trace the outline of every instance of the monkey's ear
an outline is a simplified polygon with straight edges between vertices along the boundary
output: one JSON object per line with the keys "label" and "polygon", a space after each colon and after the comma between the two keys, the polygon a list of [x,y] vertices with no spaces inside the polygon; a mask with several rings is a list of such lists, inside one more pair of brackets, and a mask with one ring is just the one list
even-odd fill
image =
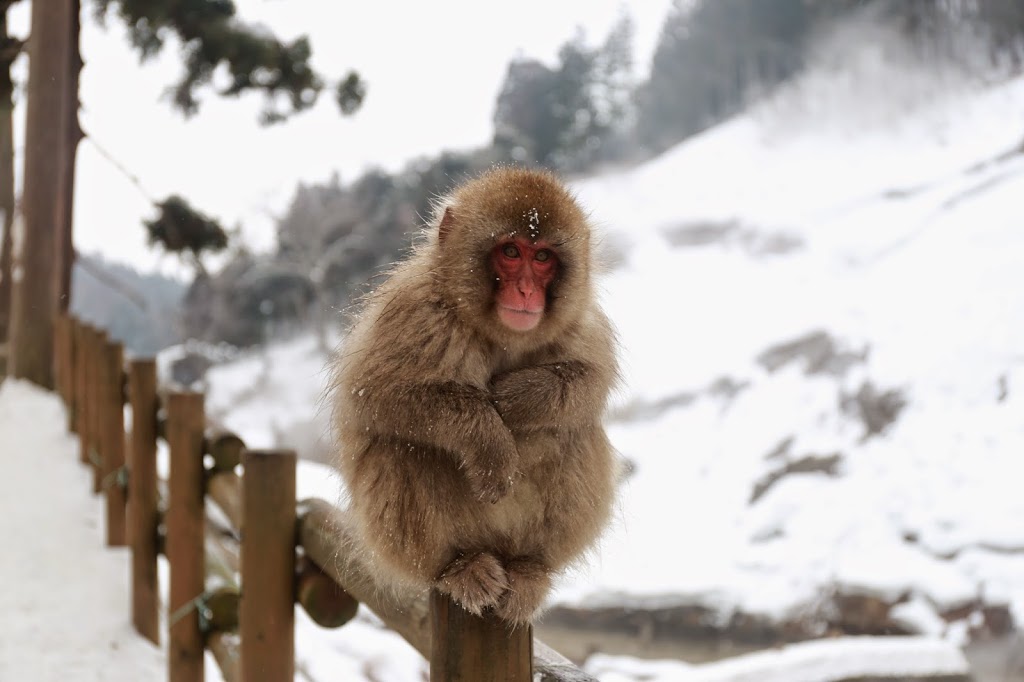
{"label": "monkey's ear", "polygon": [[444,214],[440,223],[438,232],[439,242],[443,244],[446,239],[448,234],[455,223],[455,214],[450,206],[445,209]]}

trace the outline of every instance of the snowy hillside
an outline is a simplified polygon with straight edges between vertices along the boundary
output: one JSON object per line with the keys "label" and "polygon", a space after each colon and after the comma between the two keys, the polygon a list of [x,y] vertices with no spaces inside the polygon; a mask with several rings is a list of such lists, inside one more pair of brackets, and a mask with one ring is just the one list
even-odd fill
{"label": "snowy hillside", "polygon": [[[702,604],[725,617],[737,610],[781,621],[804,613],[818,623],[834,595],[869,595],[895,607],[886,616],[904,631],[944,636],[958,643],[994,612],[1024,622],[1024,326],[1024,77],[986,85],[889,63],[870,43],[847,55],[841,69],[823,65],[744,115],[689,141],[640,168],[577,183],[576,189],[603,229],[610,266],[602,285],[606,309],[619,328],[626,378],[609,425],[613,443],[634,466],[620,498],[617,519],[589,568],[564,579],[554,601],[588,606]],[[328,428],[316,405],[324,383],[323,358],[312,340],[302,339],[212,370],[210,405],[254,444],[291,443],[302,432],[315,444]]]}
{"label": "snowy hillside", "polygon": [[[899,102],[877,122],[858,116],[857,101],[877,101],[879,82],[855,79],[833,106],[800,108],[826,79],[814,74],[748,115],[718,127],[635,172],[581,183],[579,194],[605,224],[621,262],[605,281],[606,303],[619,327],[628,376],[612,439],[637,468],[622,497],[620,519],[592,570],[563,589],[562,599],[601,595],[607,600],[700,598],[721,608],[778,615],[812,604],[833,587],[909,598],[900,614],[925,633],[944,629],[936,615],[976,600],[1010,605],[1018,623],[1024,619],[1024,500],[1018,488],[1024,472],[1024,206],[1024,153],[1007,154],[1024,139],[1024,78],[981,90],[952,81],[912,102]],[[916,74],[877,70],[867,73],[896,89]],[[815,468],[822,472],[785,475],[788,467]]]}

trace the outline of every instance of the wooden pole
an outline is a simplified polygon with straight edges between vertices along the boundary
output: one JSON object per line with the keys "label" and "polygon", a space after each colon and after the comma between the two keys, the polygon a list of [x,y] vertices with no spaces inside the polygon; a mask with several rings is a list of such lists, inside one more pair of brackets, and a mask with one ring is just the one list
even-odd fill
{"label": "wooden pole", "polygon": [[156,363],[150,358],[131,362],[129,377],[132,418],[130,461],[129,531],[132,545],[132,620],[137,631],[155,644],[159,644],[159,636],[157,554],[158,520],[156,450],[157,380]]}
{"label": "wooden pole", "polygon": [[94,389],[96,381],[94,348],[98,331],[95,327],[87,325],[84,330],[83,367],[83,417],[85,421],[83,431],[84,438],[82,459],[87,466],[91,467],[94,456],[92,450],[94,443],[94,425],[97,406],[95,402]]}
{"label": "wooden pole", "polygon": [[74,338],[76,321],[70,313],[64,313],[64,329],[65,347],[64,351],[65,367],[65,388],[63,397],[65,404],[67,420],[67,428],[70,433],[74,433],[74,403],[75,399],[74,390],[75,377]]}
{"label": "wooden pole", "polygon": [[106,378],[106,364],[103,357],[107,336],[103,330],[95,329],[92,336],[90,367],[91,375],[89,385],[89,400],[92,407],[90,414],[91,421],[90,430],[91,437],[90,454],[90,459],[93,469],[93,492],[99,494],[102,490],[104,446],[103,437],[105,410],[104,397]]}
{"label": "wooden pole", "polygon": [[65,351],[67,384],[66,385],[66,402],[68,418],[68,430],[77,434],[78,426],[78,412],[79,408],[78,397],[78,369],[77,364],[78,360],[79,328],[79,322],[73,317],[69,315],[65,316],[66,323],[66,336],[67,346]]}
{"label": "wooden pole", "polygon": [[242,525],[241,479],[234,469],[241,464],[241,457],[246,445],[236,434],[219,427],[211,428],[208,423],[204,446],[204,452],[211,457],[212,463],[206,481],[206,495],[223,511],[235,528],[241,529]]}
{"label": "wooden pole", "polygon": [[173,393],[168,396],[167,413],[167,426],[171,463],[168,510],[166,516],[167,537],[166,542],[167,555],[170,565],[170,586],[169,609],[170,613],[168,658],[170,682],[201,682],[204,678],[204,642],[200,624],[200,604],[204,590],[204,576],[203,435],[205,422],[203,396],[196,393]]}
{"label": "wooden pole", "polygon": [[462,609],[447,596],[435,590],[430,597],[432,633],[430,664],[430,679],[434,682],[532,682],[532,626],[510,629],[510,625],[493,615],[475,616]]}
{"label": "wooden pole", "polygon": [[240,606],[241,678],[247,682],[291,682],[294,678],[294,632],[296,509],[296,456],[294,451],[261,451],[247,450],[243,453],[241,555],[242,596]]}
{"label": "wooden pole", "polygon": [[221,427],[216,426],[212,427],[208,424],[204,447],[206,453],[212,457],[213,461],[212,469],[217,472],[228,471],[233,471],[235,467],[241,463],[241,454],[245,447],[244,441],[237,435]]}
{"label": "wooden pole", "polygon": [[89,332],[89,327],[80,321],[76,326],[75,361],[76,383],[76,425],[80,446],[80,460],[84,463],[88,463],[88,427],[87,372],[88,359],[87,352]]}
{"label": "wooden pole", "polygon": [[106,500],[107,546],[123,546],[127,545],[126,530],[126,513],[127,471],[125,467],[123,403],[123,346],[119,343],[107,343],[102,347],[105,373],[103,423],[103,482]]}
{"label": "wooden pole", "polygon": [[225,682],[238,682],[242,679],[239,672],[240,646],[238,633],[218,632],[213,632],[209,638],[208,646],[218,664]]}
{"label": "wooden pole", "polygon": [[71,412],[70,407],[72,400],[73,372],[73,360],[72,355],[73,345],[71,325],[72,320],[67,312],[58,314],[58,326],[60,338],[59,355],[57,359],[57,364],[59,368],[60,388],[60,395],[64,402],[68,418],[68,428],[70,431],[71,421]]}
{"label": "wooden pole", "polygon": [[296,580],[296,600],[316,623],[322,627],[329,628],[341,627],[355,617],[359,603],[308,557],[304,556],[299,561]]}
{"label": "wooden pole", "polygon": [[55,393],[64,401],[66,401],[65,386],[65,371],[64,354],[66,345],[65,340],[65,318],[63,314],[59,312],[55,315],[54,324],[54,337],[52,362]]}
{"label": "wooden pole", "polygon": [[59,305],[62,311],[68,310],[71,302],[72,290],[72,269],[76,258],[73,240],[73,216],[76,154],[78,145],[83,136],[78,115],[80,104],[79,90],[80,86],[80,73],[84,64],[80,52],[81,14],[81,0],[71,0],[71,11],[67,37],[68,53],[64,128],[65,144],[62,173],[63,177],[63,209],[59,214],[59,239],[61,246],[62,260],[58,278]]}
{"label": "wooden pole", "polygon": [[214,473],[208,477],[206,484],[206,494],[224,513],[235,528],[241,528],[243,524],[242,502],[241,498],[242,480],[234,471],[222,472]]}

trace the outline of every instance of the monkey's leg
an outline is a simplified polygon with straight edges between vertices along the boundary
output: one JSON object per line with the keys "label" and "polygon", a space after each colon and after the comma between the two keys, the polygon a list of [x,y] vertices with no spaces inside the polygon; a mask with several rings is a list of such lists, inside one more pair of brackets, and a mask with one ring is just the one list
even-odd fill
{"label": "monkey's leg", "polygon": [[437,586],[440,590],[447,593],[469,612],[479,615],[487,608],[497,606],[509,587],[508,577],[505,569],[499,559],[489,552],[479,552],[459,556],[446,567],[438,577]]}
{"label": "monkey's leg", "polygon": [[505,572],[499,560],[488,551],[487,536],[480,527],[480,506],[487,504],[476,500],[463,470],[459,469],[449,453],[395,439],[378,438],[358,456],[349,481],[353,504],[363,520],[365,538],[383,574],[391,572],[398,582],[411,582],[422,588],[435,587],[449,594],[466,609],[477,614],[496,604],[508,586]]}
{"label": "monkey's leg", "polygon": [[[524,532],[513,536],[503,552],[508,590],[495,610],[498,615],[512,624],[524,624],[530,622],[544,602],[551,589],[553,575],[578,558],[595,542],[609,515],[613,494],[610,470],[610,452],[602,433],[580,434],[559,444],[558,456],[544,456],[543,452],[533,453],[527,448],[520,449],[528,458],[532,454],[543,463],[528,472],[526,476],[540,496],[531,502],[543,509],[542,520]],[[545,447],[545,442],[537,442],[538,447]]]}
{"label": "monkey's leg", "polygon": [[458,520],[457,491],[452,489],[457,471],[435,451],[395,439],[375,438],[354,459],[348,478],[352,507],[360,521],[364,539],[385,579],[392,577],[398,582],[411,581],[421,588],[430,587],[439,573],[456,553],[464,532]]}
{"label": "monkey's leg", "polygon": [[551,569],[538,557],[520,556],[506,561],[504,568],[507,576],[508,588],[495,610],[501,618],[512,624],[528,624],[544,601],[551,587]]}

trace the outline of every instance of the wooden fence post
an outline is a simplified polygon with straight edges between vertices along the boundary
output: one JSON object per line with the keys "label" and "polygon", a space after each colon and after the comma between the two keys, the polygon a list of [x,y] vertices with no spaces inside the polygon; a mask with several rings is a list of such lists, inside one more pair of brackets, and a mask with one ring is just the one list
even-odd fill
{"label": "wooden fence post", "polygon": [[261,451],[245,450],[243,454],[241,551],[240,560],[242,591],[240,606],[241,678],[247,682],[291,682],[294,678],[294,631],[296,508],[296,456],[294,451]]}
{"label": "wooden fence post", "polygon": [[156,362],[150,359],[132,361],[129,376],[129,391],[132,409],[132,423],[130,456],[129,535],[132,546],[132,620],[137,631],[155,644],[159,644],[159,634],[157,557],[158,524],[156,456],[157,384]]}
{"label": "wooden fence post", "polygon": [[102,489],[103,465],[102,437],[104,412],[103,398],[105,375],[102,349],[106,341],[106,333],[101,330],[93,329],[90,338],[87,382],[87,399],[91,407],[89,412],[90,422],[89,458],[93,469],[93,493],[100,493]]}
{"label": "wooden fence post", "polygon": [[83,401],[86,407],[84,414],[86,422],[83,432],[86,436],[83,452],[83,461],[92,469],[95,456],[93,452],[95,440],[95,415],[97,408],[95,401],[96,368],[94,352],[98,330],[90,325],[85,328],[84,367],[84,378]]}
{"label": "wooden fence post", "polygon": [[65,397],[68,419],[68,430],[77,434],[78,414],[79,406],[77,400],[78,362],[77,348],[79,341],[79,322],[73,317],[67,314],[64,319],[66,329],[65,333],[66,343],[65,355],[66,363],[65,371],[66,381],[65,389],[66,393]]}
{"label": "wooden fence post", "polygon": [[123,346],[119,343],[109,342],[102,345],[103,384],[101,391],[103,397],[101,447],[103,482],[106,500],[107,546],[126,546],[126,495],[127,477],[125,468],[123,402]]}
{"label": "wooden fence post", "polygon": [[87,348],[89,329],[84,323],[79,322],[76,326],[75,363],[76,380],[75,384],[76,396],[75,401],[77,406],[75,411],[76,431],[79,437],[80,449],[80,460],[84,463],[88,463],[88,402],[86,398],[87,374]]}
{"label": "wooden fence post", "polygon": [[474,616],[460,607],[447,596],[435,590],[431,593],[430,602],[432,639],[430,663],[430,681],[435,682],[532,682],[532,626],[521,627],[511,630],[508,624],[494,615]]}
{"label": "wooden fence post", "polygon": [[54,332],[53,355],[52,360],[55,392],[66,403],[66,376],[67,368],[65,360],[65,352],[67,347],[66,336],[66,315],[58,312],[54,319]]}
{"label": "wooden fence post", "polygon": [[200,624],[204,586],[204,498],[203,441],[205,421],[203,395],[196,393],[173,393],[168,396],[167,413],[167,433],[171,461],[169,501],[166,517],[167,536],[166,553],[170,564],[169,629],[169,682],[201,682],[204,678],[204,639]]}
{"label": "wooden fence post", "polygon": [[67,408],[68,420],[67,429],[71,430],[71,410],[73,383],[73,343],[72,328],[73,320],[68,313],[60,313],[58,317],[60,339],[59,354],[57,363],[60,368],[59,377],[60,394]]}

